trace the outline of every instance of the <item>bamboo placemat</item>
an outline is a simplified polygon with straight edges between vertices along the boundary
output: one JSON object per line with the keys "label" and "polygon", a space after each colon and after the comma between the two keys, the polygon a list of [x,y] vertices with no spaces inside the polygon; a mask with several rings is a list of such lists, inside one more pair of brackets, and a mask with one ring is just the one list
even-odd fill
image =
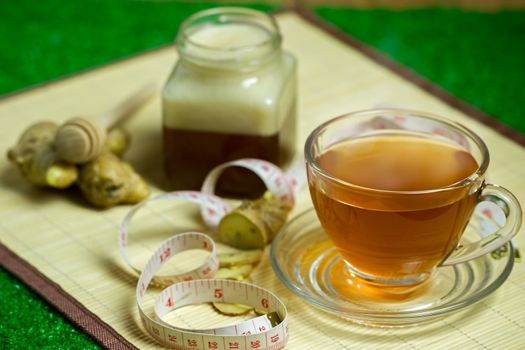
{"label": "bamboo placemat", "polygon": [[[85,205],[79,195],[74,192],[43,191],[36,189],[20,179],[15,169],[2,157],[0,161],[0,239],[4,246],[0,250],[0,260],[5,267],[16,274],[106,346],[116,348],[153,348],[157,346],[137,325],[137,314],[134,303],[134,284],[137,279],[122,266],[116,243],[117,228],[128,208],[119,207],[108,210],[95,210]],[[492,157],[490,179],[507,187],[525,203],[525,149],[493,129],[479,122],[443,101],[443,95],[437,97],[374,61],[360,51],[347,45],[294,13],[281,13],[277,17],[285,39],[285,47],[299,58],[299,130],[298,155],[309,131],[326,119],[354,110],[387,105],[430,111],[456,120],[475,130],[488,144]],[[386,349],[497,348],[518,348],[525,344],[525,272],[523,264],[518,264],[505,284],[491,296],[461,313],[425,326],[403,329],[375,329],[358,326],[316,310],[289,292],[274,276],[267,255],[252,275],[254,282],[268,288],[288,300],[291,337],[287,349],[341,349],[382,348]],[[106,109],[140,85],[151,80],[163,83],[172,68],[176,58],[173,48],[164,48],[5,99],[0,102],[0,149],[5,151],[25,127],[38,120],[48,119],[60,122],[73,115],[81,114],[90,115]],[[127,158],[158,192],[163,179],[160,152],[160,101],[156,100],[145,107],[128,125],[134,139]],[[200,226],[193,207],[173,204],[177,207],[153,207],[146,211],[136,229],[137,234],[147,232],[139,243],[143,252],[152,249],[172,232]],[[178,322],[203,325],[207,322],[224,322],[203,311],[192,309],[182,314]],[[304,189],[295,210],[295,214],[311,205],[308,194]],[[519,234],[516,242],[525,247],[525,237]]]}

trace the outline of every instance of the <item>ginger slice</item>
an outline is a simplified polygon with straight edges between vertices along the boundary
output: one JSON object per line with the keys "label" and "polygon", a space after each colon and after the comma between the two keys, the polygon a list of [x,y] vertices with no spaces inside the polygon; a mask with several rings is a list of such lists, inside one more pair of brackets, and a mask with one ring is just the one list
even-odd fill
{"label": "ginger slice", "polygon": [[239,252],[219,254],[218,257],[220,263],[220,267],[229,267],[242,265],[249,264],[255,264],[259,262],[262,258],[263,250],[259,249],[255,250],[241,251]]}
{"label": "ginger slice", "polygon": [[234,266],[236,267],[221,268],[215,273],[214,278],[217,279],[223,279],[242,280],[246,279],[249,275],[253,269],[253,264],[244,264],[246,265]]}
{"label": "ginger slice", "polygon": [[237,316],[244,315],[248,313],[253,310],[253,307],[248,306],[240,304],[234,304],[218,302],[212,302],[211,304],[215,310],[224,315],[231,316]]}
{"label": "ginger slice", "polygon": [[262,249],[271,241],[277,232],[286,221],[288,214],[291,209],[290,205],[272,196],[265,196],[254,201],[245,201],[235,210],[223,217],[219,225],[219,237],[221,241],[231,246],[242,249]]}

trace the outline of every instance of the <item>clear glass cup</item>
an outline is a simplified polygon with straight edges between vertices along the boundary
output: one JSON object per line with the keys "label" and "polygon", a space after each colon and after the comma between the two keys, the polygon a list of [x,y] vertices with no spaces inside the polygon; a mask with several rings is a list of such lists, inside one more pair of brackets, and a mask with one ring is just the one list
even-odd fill
{"label": "clear glass cup", "polygon": [[[374,285],[396,287],[417,285],[426,280],[437,267],[458,264],[477,258],[500,247],[518,233],[522,219],[522,211],[519,202],[512,193],[500,186],[486,183],[485,178],[489,162],[489,153],[483,140],[472,131],[456,122],[428,113],[397,109],[383,109],[356,112],[337,117],[317,127],[308,137],[305,150],[309,188],[317,215],[324,230],[343,258],[350,273]],[[477,204],[484,201],[495,203],[505,213],[506,223],[496,233],[464,245],[458,244]]]}

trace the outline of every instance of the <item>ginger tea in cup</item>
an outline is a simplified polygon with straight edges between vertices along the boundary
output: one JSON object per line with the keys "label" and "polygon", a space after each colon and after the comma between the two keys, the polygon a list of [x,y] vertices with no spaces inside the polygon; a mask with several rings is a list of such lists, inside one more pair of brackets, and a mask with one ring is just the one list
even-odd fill
{"label": "ginger tea in cup", "polygon": [[[518,231],[521,220],[521,210],[515,197],[501,187],[485,184],[484,180],[489,158],[486,146],[476,134],[461,125],[430,114],[400,110],[373,110],[349,114],[332,120],[316,128],[309,137],[305,147],[310,192],[315,209],[322,226],[342,256],[349,270],[355,275],[371,282],[393,286],[412,285],[424,281],[438,265],[458,263],[483,255],[506,243]],[[457,246],[477,203],[485,200],[492,201],[499,205],[507,215],[507,224],[498,233],[469,246]]]}

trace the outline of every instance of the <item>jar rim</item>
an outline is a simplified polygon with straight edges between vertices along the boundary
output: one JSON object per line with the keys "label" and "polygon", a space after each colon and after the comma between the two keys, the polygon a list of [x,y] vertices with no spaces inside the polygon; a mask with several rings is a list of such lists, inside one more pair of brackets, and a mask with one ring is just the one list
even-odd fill
{"label": "jar rim", "polygon": [[[264,61],[268,57],[275,53],[280,47],[282,41],[282,37],[276,20],[271,16],[263,12],[252,9],[239,7],[218,7],[200,11],[187,18],[181,25],[176,40],[176,46],[181,56],[188,57],[192,60],[214,62],[227,62],[231,61],[238,63],[245,60],[244,57],[251,57],[251,61]],[[256,25],[267,32],[268,36],[263,40],[254,44],[225,47],[208,45],[192,40],[192,34],[199,28],[212,25],[224,25],[229,24],[249,23]],[[255,60],[249,54],[255,55]],[[220,53],[224,55],[216,55]]]}

